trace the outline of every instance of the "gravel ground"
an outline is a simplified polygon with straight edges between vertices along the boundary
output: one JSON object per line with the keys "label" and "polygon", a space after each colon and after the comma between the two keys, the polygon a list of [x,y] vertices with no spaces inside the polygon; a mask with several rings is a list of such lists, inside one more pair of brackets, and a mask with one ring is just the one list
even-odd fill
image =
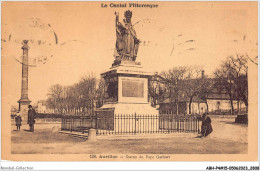
{"label": "gravel ground", "polygon": [[247,153],[248,144],[247,139],[247,133],[248,129],[247,125],[243,125],[234,123],[235,117],[216,117],[212,116],[213,133],[207,137],[202,139],[197,137],[197,133],[182,133],[160,134],[129,135],[121,136],[116,135],[108,136],[98,136],[97,141],[95,142],[89,142],[82,138],[74,137],[70,135],[61,134],[57,131],[61,124],[35,124],[35,132],[28,132],[28,125],[24,125],[21,127],[21,131],[15,131],[15,125],[12,126],[13,130],[11,139],[12,143],[12,153],[17,154],[82,154],[144,154],[148,153],[153,154],[242,154]]}

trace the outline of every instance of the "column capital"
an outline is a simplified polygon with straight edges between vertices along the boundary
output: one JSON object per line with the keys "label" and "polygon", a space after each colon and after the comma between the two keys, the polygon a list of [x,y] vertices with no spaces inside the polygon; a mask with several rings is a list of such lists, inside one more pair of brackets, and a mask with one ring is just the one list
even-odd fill
{"label": "column capital", "polygon": [[29,49],[28,42],[28,40],[23,40],[24,45],[23,45],[21,49]]}

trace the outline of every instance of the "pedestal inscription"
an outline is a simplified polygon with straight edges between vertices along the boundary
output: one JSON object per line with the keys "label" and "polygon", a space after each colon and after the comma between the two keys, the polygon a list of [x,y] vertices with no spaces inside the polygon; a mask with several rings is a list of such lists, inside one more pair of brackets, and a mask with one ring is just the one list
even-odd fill
{"label": "pedestal inscription", "polygon": [[122,96],[125,97],[138,97],[136,98],[140,97],[143,98],[144,96],[144,83],[142,82],[132,81],[128,81],[124,80],[126,81],[122,81]]}
{"label": "pedestal inscription", "polygon": [[143,78],[123,76],[119,76],[118,80],[118,102],[129,103],[148,103],[148,78]]}

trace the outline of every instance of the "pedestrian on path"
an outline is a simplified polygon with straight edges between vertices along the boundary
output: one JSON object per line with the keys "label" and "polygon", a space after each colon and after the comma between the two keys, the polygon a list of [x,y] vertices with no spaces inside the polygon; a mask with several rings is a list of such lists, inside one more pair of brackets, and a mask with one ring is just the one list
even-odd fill
{"label": "pedestrian on path", "polygon": [[202,120],[201,131],[201,136],[202,138],[207,136],[214,131],[213,130],[211,123],[211,118],[208,116],[207,115],[205,112],[202,116]]}
{"label": "pedestrian on path", "polygon": [[28,123],[30,127],[30,131],[33,132],[34,132],[34,126],[36,117],[36,113],[34,109],[33,109],[31,105],[29,105],[28,108],[29,108],[28,113],[28,122],[26,123]]}
{"label": "pedestrian on path", "polygon": [[20,130],[22,119],[18,110],[17,115],[15,118],[16,125],[17,127],[17,131],[21,131]]}

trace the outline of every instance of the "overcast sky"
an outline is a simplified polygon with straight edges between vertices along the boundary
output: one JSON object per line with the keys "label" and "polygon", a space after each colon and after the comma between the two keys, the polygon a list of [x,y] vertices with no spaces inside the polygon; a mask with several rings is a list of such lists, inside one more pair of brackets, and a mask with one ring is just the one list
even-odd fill
{"label": "overcast sky", "polygon": [[101,8],[101,2],[2,2],[2,93],[5,98],[4,104],[15,105],[21,96],[21,65],[19,61],[22,54],[21,43],[22,39],[29,39],[29,57],[33,59],[40,56],[47,59],[46,63],[40,63],[35,67],[29,67],[29,97],[34,103],[38,100],[46,98],[47,91],[50,86],[57,83],[64,85],[71,85],[79,81],[81,76],[93,73],[99,78],[100,74],[111,67],[114,57],[116,35],[115,28],[115,11],[119,12],[121,23],[125,9],[129,9],[133,11],[132,24],[138,22],[134,27],[138,37],[142,42],[139,48],[137,60],[150,72],[167,70],[173,67],[183,65],[196,65],[203,66],[207,74],[211,75],[226,57],[237,52],[247,52],[251,55],[257,55],[257,2],[145,2],[141,4],[159,4],[158,8]]}

